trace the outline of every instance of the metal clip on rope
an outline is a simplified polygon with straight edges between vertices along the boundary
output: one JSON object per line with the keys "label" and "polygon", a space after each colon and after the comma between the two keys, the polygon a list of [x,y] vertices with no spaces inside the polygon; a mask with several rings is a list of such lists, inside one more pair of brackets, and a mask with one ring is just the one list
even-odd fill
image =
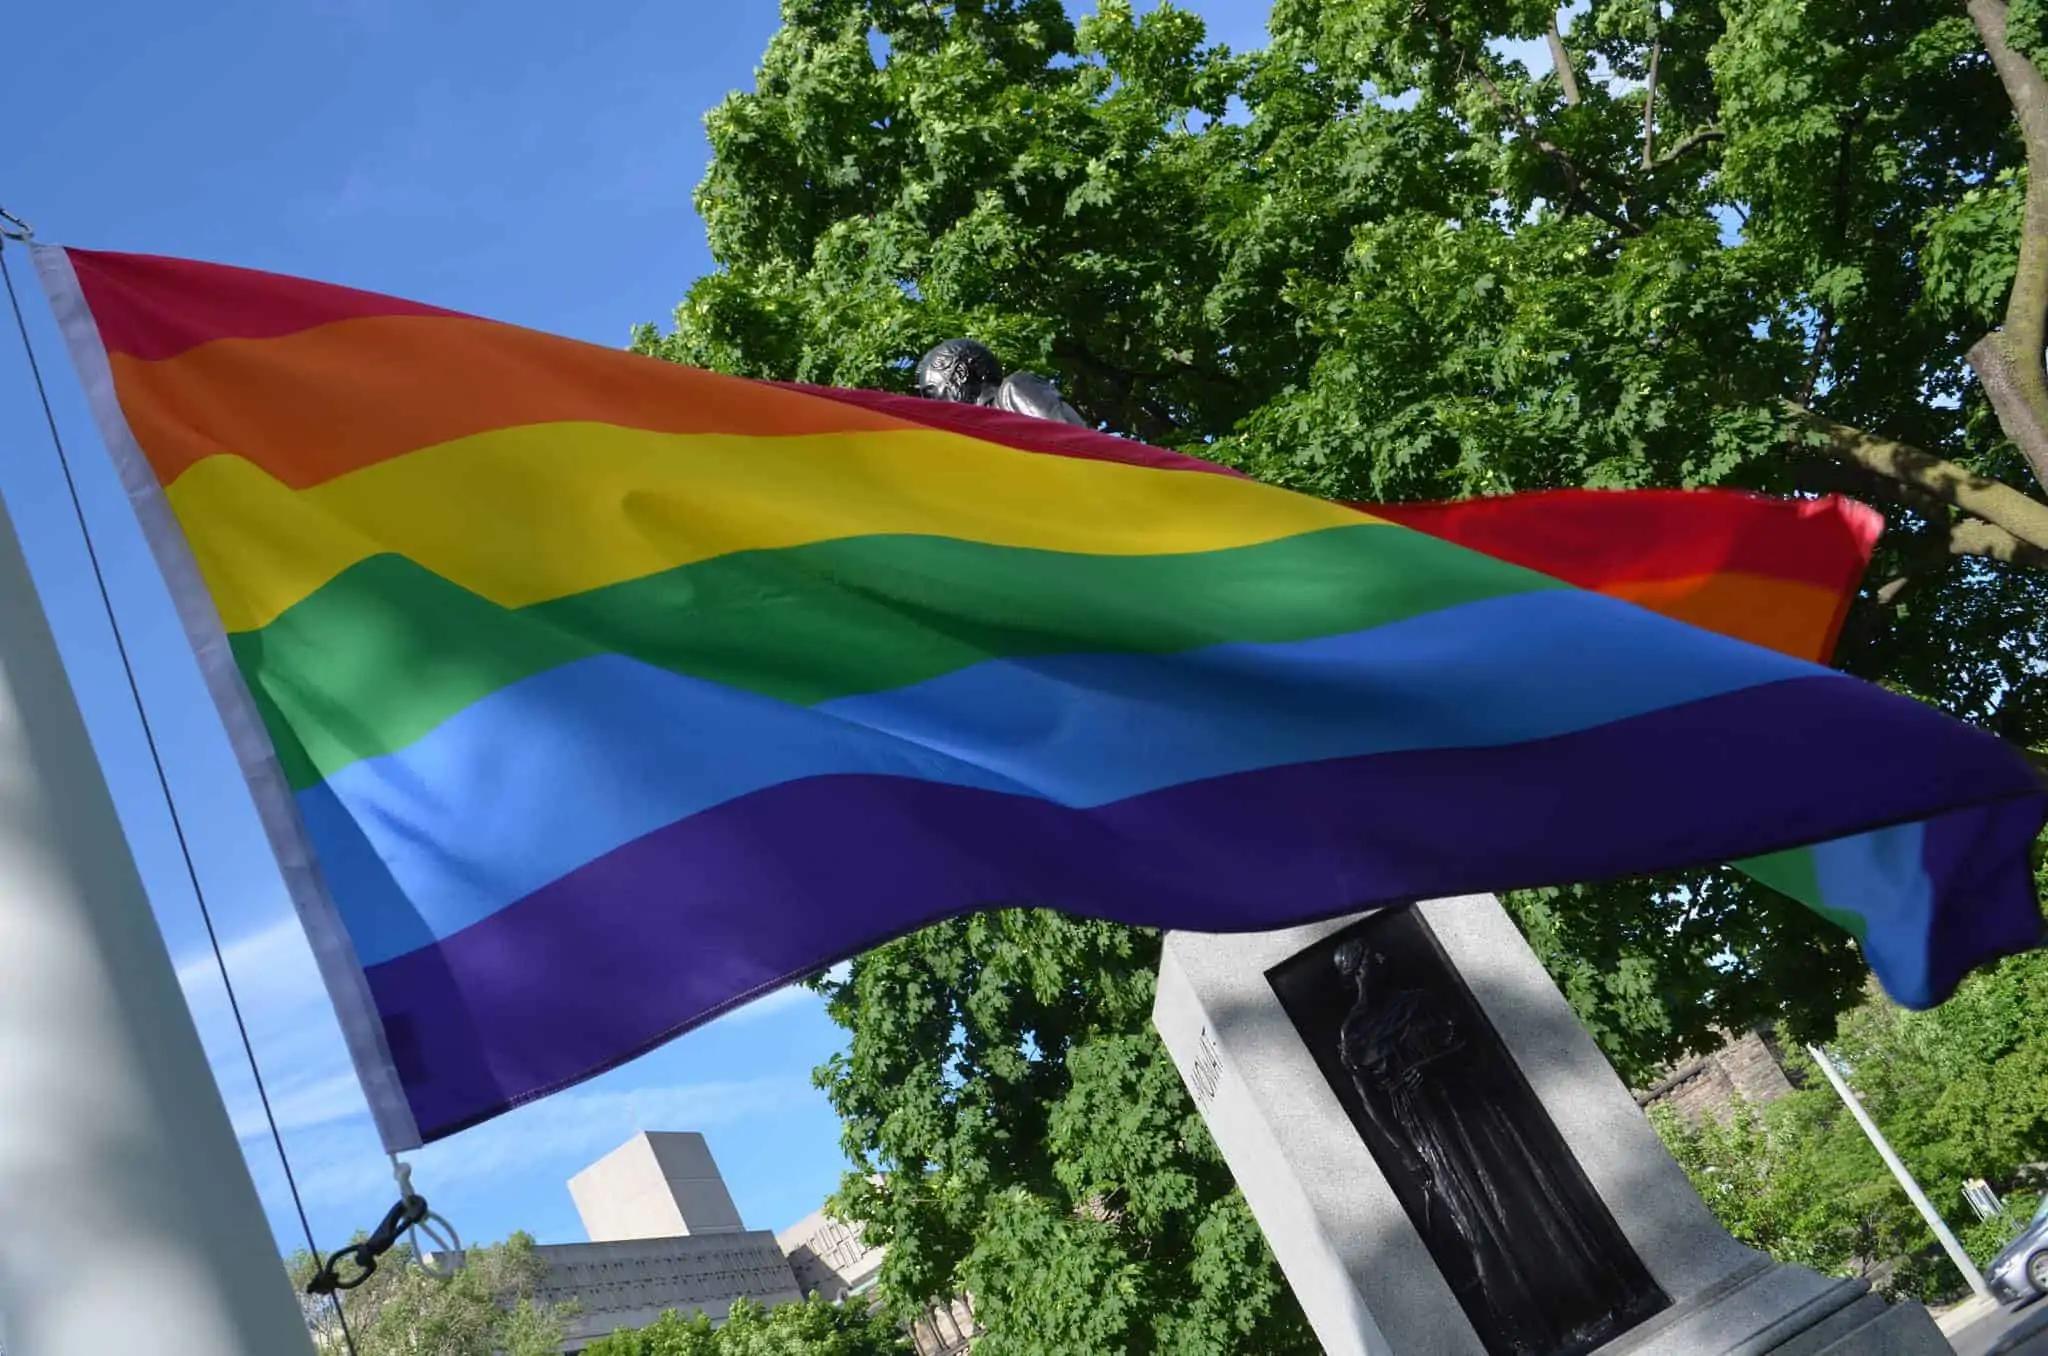
{"label": "metal clip on rope", "polygon": [[[437,1246],[434,1263],[415,1245],[414,1251],[422,1270],[437,1279],[450,1276],[462,1266],[462,1244],[451,1223],[429,1209],[426,1199],[411,1189],[409,1166],[394,1159],[393,1164],[401,1199],[389,1209],[375,1231],[362,1241],[340,1249],[323,1261],[305,1288],[309,1294],[327,1295],[361,1286],[377,1269],[377,1260],[396,1246],[403,1234],[420,1233]],[[344,1275],[340,1264],[353,1261],[355,1272]]]}
{"label": "metal clip on rope", "polygon": [[[402,1199],[389,1210],[375,1231],[362,1241],[336,1251],[325,1260],[307,1286],[308,1293],[324,1295],[355,1288],[365,1282],[376,1270],[377,1260],[395,1246],[401,1232],[428,1216],[426,1199],[415,1195]],[[352,1260],[358,1270],[352,1275],[344,1276],[339,1268],[344,1259]]]}

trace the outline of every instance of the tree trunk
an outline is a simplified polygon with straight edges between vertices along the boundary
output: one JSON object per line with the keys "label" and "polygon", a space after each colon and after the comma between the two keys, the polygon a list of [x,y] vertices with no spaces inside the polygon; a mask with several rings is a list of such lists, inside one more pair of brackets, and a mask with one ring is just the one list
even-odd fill
{"label": "tree trunk", "polygon": [[1661,52],[1661,36],[1653,36],[1648,66],[1642,136],[1642,165],[1645,170],[1655,169],[1655,109],[1658,87]]}
{"label": "tree trunk", "polygon": [[2040,482],[2048,487],[2048,366],[2044,366],[2044,345],[2048,345],[2048,79],[2034,62],[2012,48],[2007,39],[2007,7],[2003,0],[1967,0],[1967,7],[2014,108],[2027,154],[2028,186],[2023,212],[2019,257],[2002,327],[1972,346],[1967,357],[1989,397],[2004,433],[2019,447]]}
{"label": "tree trunk", "polygon": [[2039,482],[2048,487],[2048,383],[2044,383],[2041,358],[2037,352],[2030,371],[2023,352],[2016,352],[2007,332],[1986,334],[1968,352],[1967,359],[1989,399],[2003,432],[2018,446]]}
{"label": "tree trunk", "polygon": [[[1917,448],[1828,419],[1789,399],[1783,405],[1804,428],[1819,434],[1826,449],[1835,456],[1943,501],[2015,538],[2014,545],[2005,549],[1981,549],[1968,552],[2019,562],[2033,563],[2021,546],[2048,553],[2048,506],[2004,483],[1973,472]],[[1994,548],[2001,540],[1977,528],[1965,533],[1966,523],[1954,529],[1968,542],[1986,548]]]}
{"label": "tree trunk", "polygon": [[1581,102],[1582,96],[1573,65],[1565,48],[1560,30],[1553,13],[1546,35],[1550,51],[1566,104],[1576,106]]}

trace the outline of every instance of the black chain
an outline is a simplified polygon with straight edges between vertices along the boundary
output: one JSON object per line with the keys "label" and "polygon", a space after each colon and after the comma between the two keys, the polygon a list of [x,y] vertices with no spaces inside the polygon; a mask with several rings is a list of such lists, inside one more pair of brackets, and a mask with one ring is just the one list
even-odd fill
{"label": "black chain", "polygon": [[[361,1285],[376,1271],[377,1260],[395,1247],[401,1234],[428,1218],[428,1206],[425,1197],[411,1195],[402,1198],[389,1210],[375,1231],[362,1241],[340,1249],[323,1261],[305,1288],[309,1294],[332,1295],[339,1290],[349,1290]],[[351,1276],[344,1276],[337,1265],[345,1260],[352,1261],[358,1270]]]}

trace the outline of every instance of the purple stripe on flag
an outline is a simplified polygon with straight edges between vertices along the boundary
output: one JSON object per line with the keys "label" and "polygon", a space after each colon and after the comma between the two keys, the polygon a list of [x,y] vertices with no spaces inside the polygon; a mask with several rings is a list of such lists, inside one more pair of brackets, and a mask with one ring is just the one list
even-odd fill
{"label": "purple stripe on flag", "polygon": [[[1975,810],[1960,810],[1926,821],[1922,866],[1935,885],[1933,917],[1927,921],[1924,945],[1928,985],[1924,996],[1894,990],[1892,998],[1910,1007],[1928,1007],[1945,1000],[1971,970],[1998,956],[2014,954],[2043,944],[2044,922],[2027,865],[2026,847],[2041,833],[2043,817],[2039,798],[2016,798]],[[1893,939],[1872,934],[1864,951],[1879,979],[1886,979],[1886,951],[1900,950],[1900,965],[1910,963]],[[1829,905],[1856,911],[1857,901],[1830,899]]]}
{"label": "purple stripe on flag", "polygon": [[[1965,732],[1930,710],[1917,720],[1883,690],[1836,675],[1768,684],[1559,737],[1495,748],[1411,751],[1283,766],[1178,785],[1083,811],[1002,792],[882,776],[831,776],[786,783],[705,810],[614,851],[448,939],[367,969],[423,1137],[433,1139],[608,1068],[759,993],[908,930],[973,907],[1030,903],[1139,924],[1231,931],[1289,926],[1367,904],[1717,862],[1911,818],[1932,806],[2017,800],[1986,815],[1951,814],[1943,837],[1967,848],[1929,862],[1936,915],[1963,909],[1973,920],[1918,921],[1917,933],[1963,948],[2039,925],[2023,849],[2048,811],[2037,782],[1997,739]],[[1779,736],[1765,766],[1753,740],[1723,736],[1763,728]],[[2008,865],[1997,880],[1968,876],[1981,861]],[[1757,842],[1757,824],[1774,825],[1779,841]],[[1885,742],[1860,737],[1882,718]]]}

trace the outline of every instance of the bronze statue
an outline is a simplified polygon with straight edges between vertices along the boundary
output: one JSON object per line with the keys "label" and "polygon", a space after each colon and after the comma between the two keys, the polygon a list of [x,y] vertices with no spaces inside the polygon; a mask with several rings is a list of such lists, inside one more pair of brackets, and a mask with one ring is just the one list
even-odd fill
{"label": "bronze statue", "polygon": [[1403,985],[1366,941],[1353,939],[1338,947],[1333,960],[1357,995],[1342,1021],[1338,1054],[1370,1122],[1396,1161],[1381,1164],[1390,1177],[1401,1172],[1422,1201],[1416,1224],[1431,1248],[1471,1259],[1466,1275],[1445,1274],[1469,1312],[1476,1306],[1494,1316],[1505,1350],[1534,1356],[1587,1350],[1610,1337],[1610,1297],[1626,1289],[1602,1245],[1600,1225],[1584,1217],[1551,1161],[1519,1132],[1504,1095],[1486,1077],[1456,1019],[1433,994]]}
{"label": "bronze statue", "polygon": [[1063,400],[1052,382],[1034,373],[1022,371],[1004,376],[993,352],[977,341],[961,338],[944,341],[927,352],[916,365],[914,384],[917,394],[932,399],[981,405],[1085,427],[1088,422]]}

